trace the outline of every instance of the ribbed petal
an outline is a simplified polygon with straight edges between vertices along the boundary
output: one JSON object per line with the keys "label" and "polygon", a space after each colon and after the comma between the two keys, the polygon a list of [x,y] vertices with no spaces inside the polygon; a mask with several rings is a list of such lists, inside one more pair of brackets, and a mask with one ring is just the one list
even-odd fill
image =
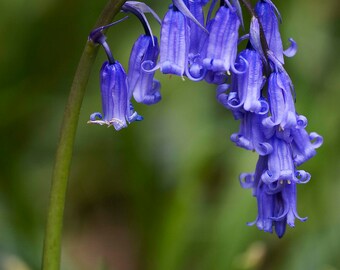
{"label": "ribbed petal", "polygon": [[190,39],[190,29],[187,22],[187,18],[178,10],[174,10],[171,5],[163,20],[161,29],[160,62],[160,69],[162,73],[167,74],[172,74],[180,76],[183,76],[185,71],[188,64],[188,54]]}
{"label": "ribbed petal", "polygon": [[207,43],[205,47],[203,64],[206,69],[219,72],[228,72],[234,66],[237,50],[238,34],[238,30],[240,25],[240,21],[236,11],[224,6],[223,6],[218,9],[216,16],[209,24],[208,29],[210,34]]}
{"label": "ribbed petal", "polygon": [[271,141],[271,143],[273,150],[268,159],[268,169],[262,176],[262,181],[268,184],[272,183],[279,180],[288,180],[293,181],[295,178],[295,168],[293,162],[291,150],[288,144],[284,141],[274,137]]}

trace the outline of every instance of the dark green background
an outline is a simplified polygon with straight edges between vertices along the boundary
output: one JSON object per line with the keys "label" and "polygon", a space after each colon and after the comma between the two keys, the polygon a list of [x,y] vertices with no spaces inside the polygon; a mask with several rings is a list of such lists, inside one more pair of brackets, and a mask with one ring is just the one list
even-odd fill
{"label": "dark green background", "polygon": [[[121,270],[167,270],[286,269],[295,270],[308,269],[327,270],[340,269],[340,162],[339,158],[340,106],[339,17],[340,9],[339,0],[275,0],[283,16],[282,33],[285,48],[289,45],[288,38],[292,37],[298,42],[299,52],[294,58],[286,60],[286,67],[295,85],[297,96],[297,111],[309,118],[308,132],[315,131],[323,135],[325,141],[317,156],[301,167],[312,174],[311,182],[298,188],[298,210],[301,216],[309,216],[307,223],[296,222],[296,228],[288,229],[283,239],[246,226],[246,222],[254,220],[257,214],[256,201],[249,190],[243,190],[238,183],[238,173],[253,170],[257,155],[235,147],[227,138],[239,129],[229,112],[215,101],[215,88],[204,83],[195,83],[157,73],[156,77],[162,80],[162,102],[151,107],[136,105],[136,110],[145,117],[144,121],[132,124],[126,129],[119,132],[103,127],[85,124],[91,113],[100,110],[99,69],[106,56],[101,50],[92,72],[81,112],[67,197],[63,244],[62,270],[116,269]],[[73,75],[89,32],[106,1],[2,0],[0,4],[0,183],[0,269],[7,270],[39,269],[51,174],[61,121]],[[108,39],[114,55],[126,68],[131,46],[143,29],[134,17],[109,31]],[[167,8],[167,1],[147,1],[162,17]],[[153,21],[154,31],[159,33],[159,27]]]}

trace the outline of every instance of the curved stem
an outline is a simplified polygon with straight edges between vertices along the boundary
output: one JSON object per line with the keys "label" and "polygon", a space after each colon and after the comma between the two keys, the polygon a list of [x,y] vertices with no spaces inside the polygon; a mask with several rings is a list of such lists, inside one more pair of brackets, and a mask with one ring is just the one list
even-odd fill
{"label": "curved stem", "polygon": [[[93,42],[88,41],[85,47],[78,66],[73,82],[64,114],[53,172],[50,194],[50,199],[45,234],[42,263],[42,270],[60,270],[61,245],[61,240],[63,220],[64,209],[67,185],[76,131],[82,102],[90,73],[98,51],[98,46],[95,46]],[[125,2],[127,0],[109,0],[102,12],[94,28],[109,24]]]}

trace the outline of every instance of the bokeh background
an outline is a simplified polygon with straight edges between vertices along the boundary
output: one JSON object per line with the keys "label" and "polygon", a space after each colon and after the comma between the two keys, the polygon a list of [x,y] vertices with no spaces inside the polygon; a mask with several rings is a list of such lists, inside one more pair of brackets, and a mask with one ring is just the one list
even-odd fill
{"label": "bokeh background", "polygon": [[[296,228],[289,228],[283,239],[247,226],[246,222],[253,221],[257,214],[256,201],[249,190],[244,190],[239,186],[238,173],[253,171],[257,155],[235,147],[227,138],[238,129],[238,124],[226,110],[215,101],[215,88],[204,83],[195,83],[157,73],[156,77],[161,80],[163,101],[151,107],[136,105],[136,110],[146,118],[119,132],[103,127],[85,124],[91,113],[100,110],[99,69],[106,56],[100,51],[92,72],[81,112],[67,197],[64,227],[62,265],[62,270],[99,270],[103,269],[132,270],[167,270],[286,269],[295,270],[308,269],[327,270],[340,269],[340,114],[339,109],[340,91],[339,24],[340,2],[336,0],[275,0],[283,16],[282,32],[285,48],[289,45],[287,38],[292,37],[299,43],[299,52],[295,57],[286,61],[286,67],[294,82],[297,93],[297,111],[309,118],[308,131],[316,131],[324,136],[324,146],[318,150],[318,155],[302,166],[313,175],[311,182],[298,188],[298,210],[301,216],[309,216],[307,223],[296,222]],[[0,270],[34,270],[40,268],[43,237],[52,169],[63,112],[74,73],[88,34],[105,4],[104,0],[93,1],[39,0],[1,0],[0,5],[0,207]],[[111,28],[108,37],[113,53],[126,67],[131,46],[142,30],[136,19],[132,17],[119,26]],[[146,1],[163,17],[169,1]],[[151,19],[155,34],[159,32],[159,26]]]}

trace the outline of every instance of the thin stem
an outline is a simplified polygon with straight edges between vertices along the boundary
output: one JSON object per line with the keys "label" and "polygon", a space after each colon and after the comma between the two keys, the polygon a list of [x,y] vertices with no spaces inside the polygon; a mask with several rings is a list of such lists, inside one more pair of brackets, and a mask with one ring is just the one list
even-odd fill
{"label": "thin stem", "polygon": [[[56,156],[52,178],[49,207],[48,212],[43,251],[42,266],[43,270],[60,270],[61,245],[63,218],[67,185],[76,131],[82,102],[90,73],[99,48],[92,41],[88,41],[85,47],[78,66],[73,82],[64,114]],[[102,12],[94,28],[109,24],[125,2],[127,0],[109,0]]]}
{"label": "thin stem", "polygon": [[111,65],[115,63],[115,60],[112,54],[108,44],[105,40],[104,42],[101,43],[103,44],[101,44],[104,49],[106,54],[108,58],[108,60]]}
{"label": "thin stem", "polygon": [[122,7],[122,10],[126,12],[129,12],[136,16],[142,25],[144,29],[146,35],[151,36],[152,36],[150,30],[150,29],[142,14],[136,10],[127,5],[126,5]]}

